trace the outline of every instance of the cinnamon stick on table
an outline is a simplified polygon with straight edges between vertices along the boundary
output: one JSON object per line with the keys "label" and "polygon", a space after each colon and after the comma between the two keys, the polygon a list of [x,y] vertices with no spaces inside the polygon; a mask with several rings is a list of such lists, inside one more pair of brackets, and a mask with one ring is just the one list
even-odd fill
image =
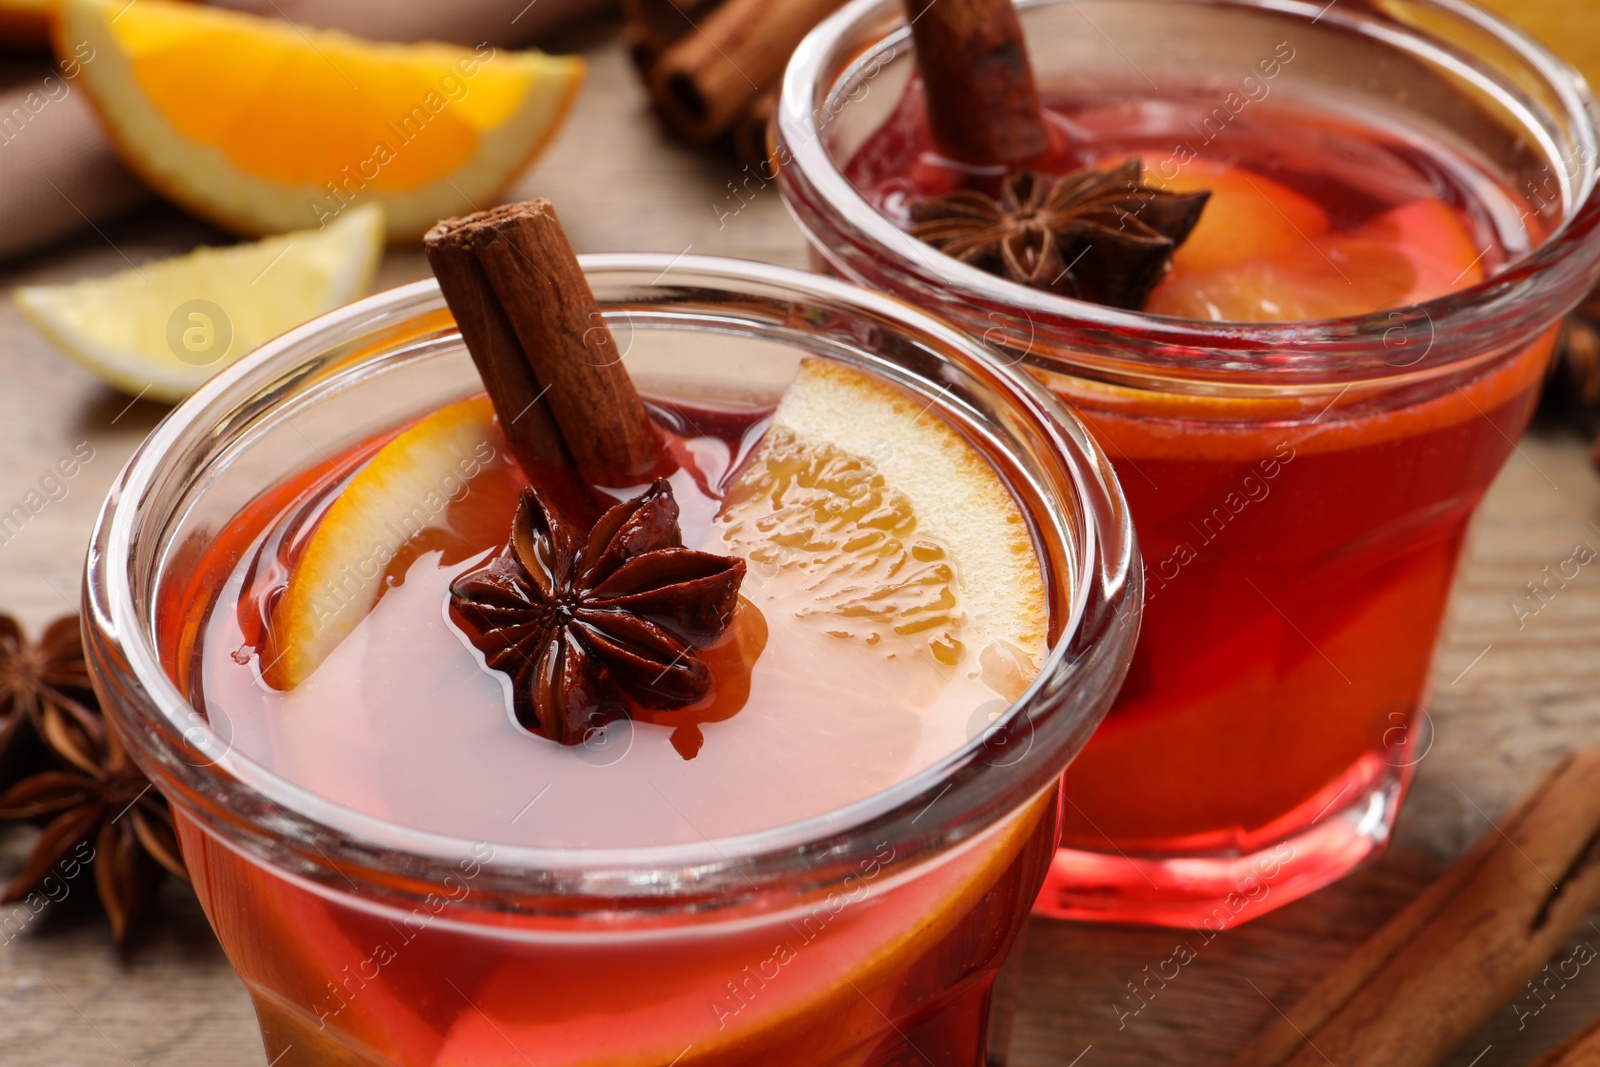
{"label": "cinnamon stick on table", "polygon": [[519,461],[530,473],[540,465],[575,466],[595,484],[616,487],[639,485],[665,463],[664,447],[621,361],[621,355],[549,200],[507,205],[439,223],[424,238],[428,259],[492,399],[502,427]]}
{"label": "cinnamon stick on table", "polygon": [[1600,1019],[1596,1019],[1534,1063],[1531,1067],[1600,1067]]}
{"label": "cinnamon stick on table", "polygon": [[626,23],[626,33],[632,58],[640,71],[648,71],[671,44],[694,30],[700,20],[720,0],[623,0],[622,8]]}
{"label": "cinnamon stick on table", "polygon": [[730,142],[735,155],[741,162],[755,167],[769,159],[769,133],[776,104],[778,86],[772,86],[748,102],[737,116],[730,130]]}
{"label": "cinnamon stick on table", "polygon": [[695,31],[678,39],[660,57],[648,75],[652,95],[664,115],[678,131],[696,142],[707,141],[726,130],[748,102],[779,80],[793,50],[813,27],[839,7],[845,0],[726,0],[699,21]]}
{"label": "cinnamon stick on table", "polygon": [[1011,0],[905,0],[927,107],[927,122],[940,148],[953,159],[970,164],[1016,166],[1033,160],[1048,151],[1049,139],[1021,27]]}
{"label": "cinnamon stick on table", "polygon": [[1330,1061],[1342,1067],[1428,1067],[1440,1062],[1532,978],[1600,899],[1600,748],[1589,748],[1565,760],[1510,814],[1498,822],[1473,849],[1233,1061],[1231,1067],[1322,1067]]}

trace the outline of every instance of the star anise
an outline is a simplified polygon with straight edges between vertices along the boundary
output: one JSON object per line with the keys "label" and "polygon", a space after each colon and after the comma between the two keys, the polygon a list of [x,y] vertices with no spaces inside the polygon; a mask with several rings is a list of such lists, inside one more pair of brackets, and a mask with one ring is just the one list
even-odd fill
{"label": "star anise", "polygon": [[563,744],[580,744],[590,730],[627,715],[626,703],[656,710],[687,706],[707,695],[713,680],[697,652],[730,626],[746,565],[742,560],[684,548],[678,526],[679,510],[668,482],[659,478],[645,493],[605,511],[586,539],[533,489],[523,489],[507,548],[483,566],[451,584],[452,611],[490,667],[511,677],[514,714],[524,727]]}
{"label": "star anise", "polygon": [[[87,675],[76,639],[78,624],[75,618],[53,623],[40,643],[28,677],[42,680],[31,689],[29,711],[56,769],[43,770],[22,779],[0,795],[0,821],[42,821],[46,822],[21,871],[0,896],[0,903],[12,903],[37,892],[58,900],[49,880],[68,886],[84,866],[92,867],[97,892],[111,925],[114,938],[121,943],[149,901],[165,870],[187,879],[166,802],[134,764],[95,706]],[[12,679],[25,676],[14,665],[26,658],[12,657]],[[0,624],[0,648],[12,636]]]}
{"label": "star anise", "polygon": [[39,733],[60,730],[62,718],[73,718],[95,700],[83,652],[77,616],[58,618],[47,627],[37,643],[30,642],[14,618],[0,614],[0,784],[31,763],[33,740]]}
{"label": "star anise", "polygon": [[1210,193],[1204,191],[1179,193],[1153,188],[1142,183],[1140,160],[1134,159],[1109,170],[1084,169],[1056,178],[1023,169],[1005,179],[998,199],[972,188],[911,205],[911,234],[954,258],[1013,281],[1060,295],[1126,309],[1140,309],[1169,268],[1171,257],[1195,226]]}
{"label": "star anise", "polygon": [[1597,286],[1565,320],[1540,403],[1540,417],[1570,425],[1591,440],[1590,458],[1600,467],[1600,286]]}

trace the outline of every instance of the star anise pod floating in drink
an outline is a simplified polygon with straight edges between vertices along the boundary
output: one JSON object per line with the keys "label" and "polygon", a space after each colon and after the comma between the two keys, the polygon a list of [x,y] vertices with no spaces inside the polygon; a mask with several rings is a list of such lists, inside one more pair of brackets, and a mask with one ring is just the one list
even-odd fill
{"label": "star anise pod floating in drink", "polygon": [[0,794],[0,821],[44,821],[44,827],[22,869],[0,896],[0,903],[12,903],[45,888],[51,878],[68,886],[84,864],[92,869],[96,891],[110,921],[114,938],[121,943],[151,898],[165,871],[187,880],[166,802],[131,760],[116,735],[92,704],[54,697],[40,706],[40,734],[56,767],[29,775]]}
{"label": "star anise pod floating in drink", "polygon": [[62,731],[67,723],[87,713],[84,709],[95,701],[84,657],[78,618],[72,615],[52,621],[38,641],[30,643],[19,624],[10,616],[0,615],[0,786],[31,766],[37,759],[37,734]]}
{"label": "star anise pod floating in drink", "polygon": [[1082,169],[1058,178],[1023,169],[1006,178],[998,198],[971,188],[911,205],[911,234],[954,258],[1019,283],[1065,296],[1125,309],[1140,309],[1168,270],[1172,255],[1193,229],[1210,194],[1203,191],[1177,193],[1150,187],[1142,183],[1140,160],[1134,159],[1109,170]]}
{"label": "star anise pod floating in drink", "polygon": [[458,578],[451,586],[452,612],[490,668],[511,676],[514,714],[524,727],[563,744],[580,744],[589,731],[626,715],[625,702],[656,710],[688,706],[708,694],[713,679],[695,650],[718,637],[731,624],[745,567],[744,561],[681,547],[677,505],[668,482],[659,478],[647,491],[606,511],[585,539],[531,487],[522,491],[508,547],[483,567]]}

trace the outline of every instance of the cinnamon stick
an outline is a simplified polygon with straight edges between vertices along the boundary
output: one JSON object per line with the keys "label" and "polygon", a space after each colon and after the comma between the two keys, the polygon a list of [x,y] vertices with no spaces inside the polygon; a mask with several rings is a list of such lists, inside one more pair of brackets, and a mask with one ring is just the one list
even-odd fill
{"label": "cinnamon stick", "polygon": [[844,0],[725,0],[700,21],[695,32],[682,37],[665,50],[650,72],[647,80],[659,110],[676,129],[691,141],[702,143],[725,131],[747,103],[779,79],[794,49],[811,29],[843,4]]}
{"label": "cinnamon stick", "polygon": [[1597,1018],[1535,1062],[1531,1067],[1600,1067],[1600,1018]]}
{"label": "cinnamon stick", "polygon": [[1343,1067],[1426,1067],[1440,1062],[1531,979],[1600,898],[1600,748],[1589,748],[1565,760],[1508,816],[1498,822],[1472,850],[1231,1062],[1231,1067],[1317,1067],[1331,1061]]}
{"label": "cinnamon stick", "polygon": [[666,48],[694,29],[699,20],[720,0],[623,0],[622,5],[630,53],[641,72],[648,71]]}
{"label": "cinnamon stick", "polygon": [[926,101],[928,125],[941,150],[952,159],[971,164],[1017,166],[1042,156],[1049,148],[1049,139],[1022,31],[1011,0],[905,0]]}
{"label": "cinnamon stick", "polygon": [[594,484],[617,487],[641,484],[666,463],[665,449],[621,361],[621,355],[549,200],[507,205],[439,223],[424,238],[428,257],[518,458],[535,464],[572,462]]}
{"label": "cinnamon stick", "polygon": [[769,158],[769,133],[779,87],[773,85],[748,102],[735,120],[730,131],[730,145],[740,162],[753,167],[767,162]]}
{"label": "cinnamon stick", "polygon": [[435,238],[436,229],[425,238],[426,255],[485,387],[495,407],[501,427],[519,464],[530,473],[543,466],[570,468],[574,463],[551,411],[545,390],[524,354],[522,346],[483,269],[471,250],[458,242]]}

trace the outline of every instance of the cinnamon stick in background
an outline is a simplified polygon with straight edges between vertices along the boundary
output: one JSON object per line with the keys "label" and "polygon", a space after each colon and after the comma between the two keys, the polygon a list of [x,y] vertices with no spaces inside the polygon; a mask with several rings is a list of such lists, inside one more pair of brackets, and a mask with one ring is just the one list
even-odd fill
{"label": "cinnamon stick in background", "polygon": [[1600,1067],[1600,1019],[1596,1019],[1534,1063],[1531,1067]]}
{"label": "cinnamon stick in background", "polygon": [[[621,355],[549,200],[507,205],[440,223],[424,238],[429,260],[481,371],[502,424],[520,461],[525,451],[536,462],[560,462],[550,442],[552,426],[538,408],[543,403],[576,467],[596,484],[615,487],[639,485],[666,462],[664,447],[621,361]],[[532,409],[513,411],[531,391],[539,398]]]}
{"label": "cinnamon stick in background", "polygon": [[1472,850],[1232,1062],[1232,1067],[1321,1067],[1330,1061],[1342,1067],[1426,1067],[1440,1062],[1532,978],[1600,898],[1600,748],[1590,748],[1564,760],[1516,810],[1498,822]]}
{"label": "cinnamon stick in background", "polygon": [[725,0],[697,23],[696,31],[679,38],[661,56],[649,72],[648,83],[659,109],[675,129],[692,141],[702,143],[726,131],[748,102],[779,80],[793,50],[813,27],[839,7],[845,0]]}
{"label": "cinnamon stick in background", "polygon": [[622,7],[626,22],[626,29],[631,55],[641,72],[648,71],[664,51],[673,43],[690,32],[704,15],[717,5],[720,0],[623,0]]}
{"label": "cinnamon stick in background", "polygon": [[1049,148],[1048,135],[1020,24],[1011,0],[905,0],[926,100],[928,124],[941,149],[951,158],[971,164],[1016,166],[1042,156]]}
{"label": "cinnamon stick in background", "polygon": [[747,103],[735,120],[730,131],[730,143],[735,155],[741,162],[756,167],[769,159],[769,131],[779,89],[775,84]]}

